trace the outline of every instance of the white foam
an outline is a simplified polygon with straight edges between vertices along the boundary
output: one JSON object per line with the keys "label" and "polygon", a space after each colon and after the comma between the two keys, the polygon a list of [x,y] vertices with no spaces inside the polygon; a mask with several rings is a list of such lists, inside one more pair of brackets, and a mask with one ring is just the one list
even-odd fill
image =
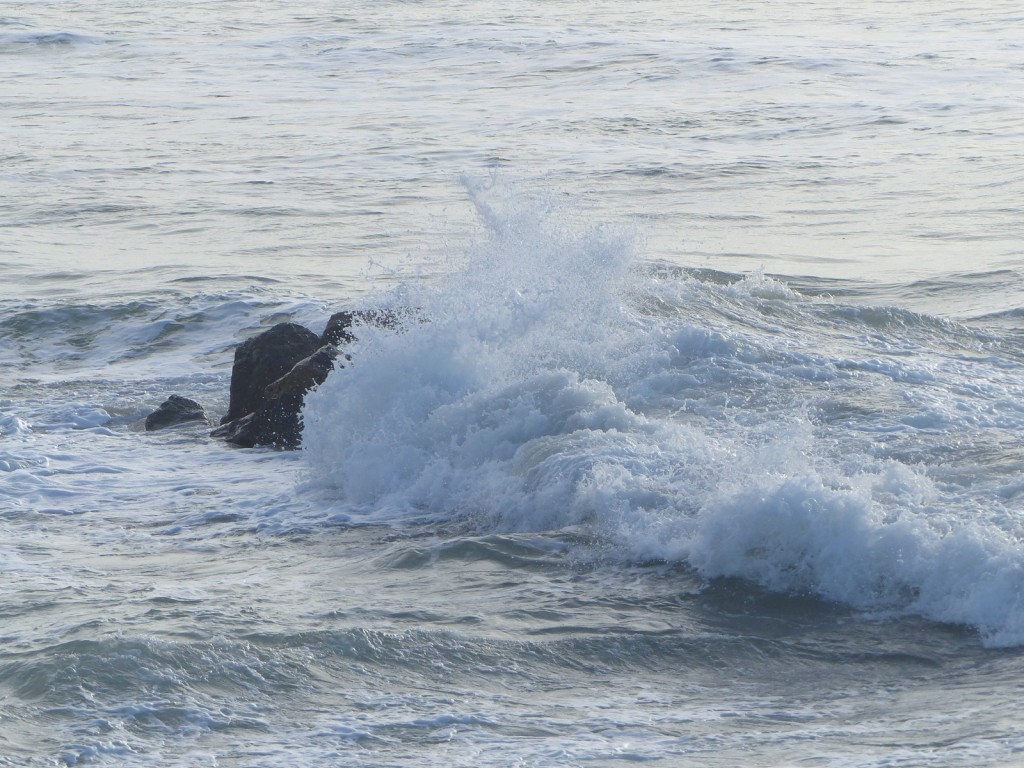
{"label": "white foam", "polygon": [[67,403],[49,413],[49,420],[45,424],[40,422],[39,427],[49,429],[87,429],[101,427],[110,421],[110,415],[104,408],[88,403]]}
{"label": "white foam", "polygon": [[[1019,413],[1005,405],[1005,385],[992,382],[981,401],[953,391],[964,376],[924,349],[913,361],[875,355],[888,339],[866,341],[859,358],[847,337],[836,351],[821,348],[821,334],[804,339],[794,325],[781,334],[778,322],[813,321],[814,304],[761,274],[726,287],[681,280],[676,311],[641,312],[630,307],[646,293],[669,294],[633,270],[628,241],[596,230],[556,227],[536,208],[499,214],[486,197],[496,190],[471,189],[491,230],[485,245],[443,285],[413,287],[402,294],[420,318],[400,330],[362,329],[349,366],[336,372],[307,400],[305,450],[311,487],[332,489],[353,514],[392,518],[400,514],[463,518],[486,530],[544,530],[584,524],[627,559],[687,562],[706,576],[741,576],[772,589],[813,593],[870,611],[914,611],[937,620],[976,625],[990,644],[1024,643],[1024,553],[1013,531],[1020,514],[1007,509],[1006,483],[967,489],[939,482],[943,468],[906,466],[872,453],[859,434],[949,430],[997,423],[977,416],[998,406],[1001,426],[1020,424]],[[903,404],[922,398],[934,403],[900,420],[880,411],[862,430],[824,429],[803,413],[808,398],[824,397],[823,382],[855,395],[881,387],[887,398],[896,381]],[[685,319],[689,300],[707,305],[705,327]],[[1003,375],[977,368],[971,375]]]}
{"label": "white foam", "polygon": [[0,416],[0,437],[6,437],[31,434],[32,429],[31,424],[15,415],[8,413],[2,413]]}

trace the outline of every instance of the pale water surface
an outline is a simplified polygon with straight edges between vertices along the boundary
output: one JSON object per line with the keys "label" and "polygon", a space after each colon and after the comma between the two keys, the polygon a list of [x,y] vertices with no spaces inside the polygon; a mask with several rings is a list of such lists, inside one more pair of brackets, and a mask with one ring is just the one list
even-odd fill
{"label": "pale water surface", "polygon": [[[0,17],[0,766],[731,766],[1010,766],[1024,760],[1020,707],[1024,684],[1024,275],[1024,12],[1018,3],[852,2],[217,2],[10,0]],[[225,411],[233,345],[282,319],[320,328],[339,306],[390,307],[410,319],[401,329],[362,329],[349,364],[308,398],[304,451],[229,450],[197,426],[146,434],[141,420],[171,392],[201,400],[215,421]]]}

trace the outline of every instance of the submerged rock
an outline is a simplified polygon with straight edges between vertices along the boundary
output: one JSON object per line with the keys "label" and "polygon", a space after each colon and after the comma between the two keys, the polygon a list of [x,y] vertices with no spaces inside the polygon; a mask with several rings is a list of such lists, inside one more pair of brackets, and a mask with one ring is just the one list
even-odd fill
{"label": "submerged rock", "polygon": [[145,423],[146,431],[153,431],[180,424],[200,421],[208,422],[207,414],[201,405],[195,401],[178,395],[171,395],[158,409],[147,416]]}

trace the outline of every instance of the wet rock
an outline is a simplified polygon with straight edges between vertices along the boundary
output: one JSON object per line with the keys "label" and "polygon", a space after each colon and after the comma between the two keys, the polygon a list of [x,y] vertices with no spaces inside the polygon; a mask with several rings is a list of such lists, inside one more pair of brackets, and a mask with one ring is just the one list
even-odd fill
{"label": "wet rock", "polygon": [[283,449],[297,448],[301,444],[302,430],[301,410],[306,392],[326,380],[341,353],[338,347],[353,342],[352,326],[357,322],[393,328],[400,319],[394,312],[371,310],[367,311],[340,311],[331,316],[321,337],[301,326],[291,323],[280,324],[245,342],[236,349],[231,382],[229,411],[210,435],[242,447],[271,446]]}
{"label": "wet rock", "polygon": [[214,430],[211,434],[241,447],[253,447],[259,445],[271,446],[283,449],[295,449],[301,444],[302,427],[301,410],[306,392],[324,381],[333,368],[339,350],[331,345],[326,345],[294,365],[291,370],[265,388],[261,405],[252,413],[234,420]]}
{"label": "wet rock", "polygon": [[296,363],[289,372],[266,387],[264,393],[267,400],[274,399],[289,391],[299,391],[303,394],[313,387],[323,382],[333,369],[338,355],[338,348],[331,344],[323,346],[310,356]]}
{"label": "wet rock", "polygon": [[355,338],[351,328],[357,322],[384,328],[394,328],[402,321],[399,314],[390,310],[362,310],[350,311],[346,310],[335,313],[329,318],[325,329],[320,338],[321,345],[333,345],[339,347],[351,343]]}
{"label": "wet rock", "polygon": [[200,421],[208,423],[208,418],[202,406],[194,400],[177,395],[171,395],[158,409],[147,416],[145,423],[146,431],[153,431],[180,424]]}
{"label": "wet rock", "polygon": [[321,345],[329,345],[336,346],[348,344],[355,339],[351,331],[351,327],[356,320],[361,318],[362,313],[350,311],[339,311],[330,317],[323,333],[320,338]]}
{"label": "wet rock", "polygon": [[301,410],[304,392],[293,389],[266,401],[254,412],[219,427],[211,433],[212,436],[222,438],[227,442],[240,447],[270,446],[282,449],[296,449],[301,443]]}
{"label": "wet rock", "polygon": [[265,401],[265,391],[268,385],[285,375],[300,361],[310,356],[321,346],[319,338],[313,332],[302,326],[294,323],[280,323],[236,347],[231,379],[229,408],[221,423],[226,424],[256,411]]}

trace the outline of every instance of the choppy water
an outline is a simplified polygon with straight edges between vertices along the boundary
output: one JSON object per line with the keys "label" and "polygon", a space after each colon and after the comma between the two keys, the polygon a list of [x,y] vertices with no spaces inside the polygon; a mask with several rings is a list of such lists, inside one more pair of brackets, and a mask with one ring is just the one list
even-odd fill
{"label": "choppy water", "polygon": [[[162,3],[10,2],[0,13],[0,530],[0,766],[712,765],[1016,765],[1024,747],[1019,715],[1024,637],[1024,275],[1021,240],[1023,16],[1015,4],[884,3],[629,3]],[[304,451],[228,450],[198,426],[146,434],[140,422],[171,392],[201,400],[215,420],[225,411],[232,346],[281,319],[320,328],[340,306],[392,307],[410,319],[399,329],[363,329],[351,360],[308,399]]]}

